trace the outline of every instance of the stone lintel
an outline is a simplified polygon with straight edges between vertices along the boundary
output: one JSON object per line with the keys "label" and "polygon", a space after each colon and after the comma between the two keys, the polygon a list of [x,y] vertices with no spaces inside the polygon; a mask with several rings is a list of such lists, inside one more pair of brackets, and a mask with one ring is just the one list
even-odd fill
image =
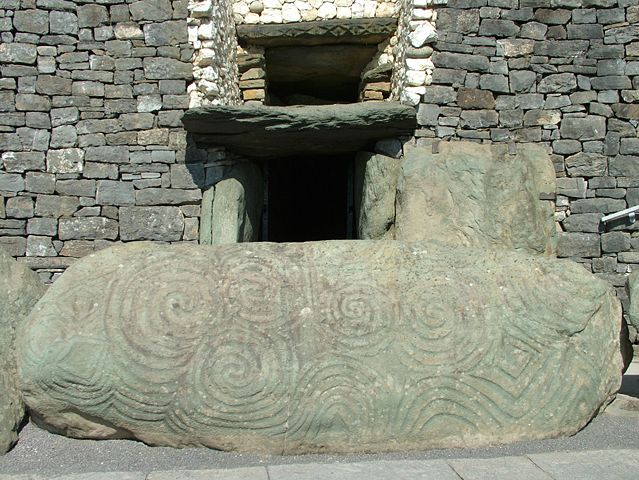
{"label": "stone lintel", "polygon": [[311,106],[289,106],[285,107],[256,105],[224,106],[208,106],[188,110],[182,120],[185,127],[193,136],[198,145],[203,148],[211,146],[224,146],[230,151],[249,158],[260,159],[279,158],[296,155],[327,155],[357,151],[369,148],[378,140],[413,135],[416,123],[414,108],[395,102],[368,102],[364,103]]}
{"label": "stone lintel", "polygon": [[336,43],[378,44],[392,35],[397,27],[397,19],[390,17],[385,18],[339,19],[281,24],[247,25],[237,25],[237,34],[240,42],[266,46],[303,45],[314,45]]}

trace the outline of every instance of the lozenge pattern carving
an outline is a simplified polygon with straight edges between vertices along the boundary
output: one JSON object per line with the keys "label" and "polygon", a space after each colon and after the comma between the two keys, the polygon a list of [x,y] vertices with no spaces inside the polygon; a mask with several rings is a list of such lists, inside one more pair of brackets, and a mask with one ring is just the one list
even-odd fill
{"label": "lozenge pattern carving", "polygon": [[350,241],[295,244],[251,244],[210,247],[133,244],[115,247],[79,261],[53,285],[27,322],[19,343],[18,359],[24,397],[34,416],[56,431],[86,438],[135,438],[156,445],[197,446],[271,453],[373,451],[481,445],[572,433],[584,426],[619,386],[620,358],[618,347],[619,305],[607,286],[572,263],[508,252],[493,252],[397,242]]}

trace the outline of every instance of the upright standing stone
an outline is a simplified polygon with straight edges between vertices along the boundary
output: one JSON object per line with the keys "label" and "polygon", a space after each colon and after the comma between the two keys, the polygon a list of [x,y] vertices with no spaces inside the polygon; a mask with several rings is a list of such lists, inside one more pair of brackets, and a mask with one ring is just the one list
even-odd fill
{"label": "upright standing stone", "polygon": [[396,229],[396,239],[408,241],[438,241],[454,245],[483,246],[525,250],[540,253],[553,253],[556,241],[553,204],[539,200],[541,193],[555,193],[555,174],[549,157],[541,146],[530,144],[518,144],[516,154],[509,154],[506,145],[480,145],[468,142],[440,142],[439,153],[435,154],[429,149],[421,148],[410,150],[403,163],[398,187]]}
{"label": "upright standing stone", "polygon": [[6,453],[15,443],[19,426],[24,416],[24,408],[18,386],[16,371],[14,343],[17,329],[46,290],[44,285],[36,274],[23,265],[17,262],[0,248],[0,400],[0,454]]}

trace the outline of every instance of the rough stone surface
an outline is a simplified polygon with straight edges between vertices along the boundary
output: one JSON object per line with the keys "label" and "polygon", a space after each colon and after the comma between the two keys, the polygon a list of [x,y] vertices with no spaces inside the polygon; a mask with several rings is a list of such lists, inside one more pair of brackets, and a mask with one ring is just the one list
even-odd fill
{"label": "rough stone surface", "polygon": [[45,286],[36,274],[23,265],[17,262],[0,247],[0,304],[0,454],[4,454],[14,445],[18,437],[18,428],[24,416],[24,406],[20,397],[16,368],[14,344],[17,330],[36,303],[45,292]]}
{"label": "rough stone surface", "polygon": [[363,240],[370,239],[376,239],[393,238],[394,231],[396,191],[400,168],[400,163],[397,159],[382,155],[376,155],[361,151],[356,158],[356,168],[361,168],[363,177],[361,189],[361,204],[355,209],[359,212],[358,219],[358,238]]}
{"label": "rough stone surface", "polygon": [[519,144],[515,155],[509,155],[506,146],[479,145],[467,142],[440,142],[438,154],[433,154],[430,149],[418,148],[411,151],[405,156],[398,187],[396,227],[396,239],[405,241],[434,240],[454,245],[503,247],[529,250],[539,253],[550,253],[554,251],[554,236],[555,229],[552,204],[539,200],[540,193],[555,192],[555,177],[550,160],[543,148],[530,144]]}
{"label": "rough stone surface", "polygon": [[299,154],[328,154],[362,150],[379,139],[411,134],[415,126],[415,110],[411,107],[392,102],[367,102],[338,105],[279,107],[256,105],[203,107],[189,110],[183,117],[183,123],[201,145],[221,145],[239,154],[255,158],[271,158]]}
{"label": "rough stone surface", "polygon": [[[278,453],[404,450],[432,447],[475,446],[572,434],[587,423],[620,387],[622,365],[619,347],[621,308],[610,287],[575,263],[505,251],[497,253],[425,243],[338,241],[283,244],[228,245],[213,247],[140,243],[106,249],[77,262],[52,286],[27,321],[18,344],[18,364],[24,398],[37,421],[55,431],[80,437],[99,438],[133,437],[153,445],[204,446],[232,450]],[[465,342],[458,341],[461,329],[469,333]]]}
{"label": "rough stone surface", "polygon": [[627,281],[627,290],[628,296],[630,300],[630,307],[628,311],[628,318],[631,324],[634,328],[639,329],[639,269],[630,274]]}
{"label": "rough stone surface", "polygon": [[262,191],[263,180],[260,168],[252,163],[241,163],[230,170],[227,176],[215,185],[214,194],[209,193],[203,203],[210,203],[202,214],[203,222],[200,239],[201,244],[211,245],[256,241],[259,235],[263,196]]}
{"label": "rough stone surface", "polygon": [[120,237],[122,241],[145,240],[172,241],[177,241],[181,240],[184,229],[184,216],[178,207],[166,206],[155,207],[151,206],[144,207],[124,207],[120,209],[119,217],[120,223]]}

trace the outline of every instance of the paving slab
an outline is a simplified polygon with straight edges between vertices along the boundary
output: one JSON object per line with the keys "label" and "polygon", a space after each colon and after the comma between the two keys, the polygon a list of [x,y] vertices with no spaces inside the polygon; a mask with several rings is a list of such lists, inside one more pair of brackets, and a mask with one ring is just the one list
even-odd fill
{"label": "paving slab", "polygon": [[554,480],[528,458],[523,456],[511,456],[507,457],[484,459],[457,459],[448,461],[449,465],[453,468],[458,475],[465,480],[511,480],[516,478],[518,480]]}
{"label": "paving slab", "polygon": [[603,480],[637,480],[639,476],[639,450],[601,450],[599,451],[575,452],[568,453],[558,452],[528,455],[530,459],[538,466],[556,480]]}
{"label": "paving slab", "polygon": [[307,480],[328,479],[351,480],[412,480],[421,479],[460,480],[452,469],[444,460],[426,461],[408,461],[379,461],[343,464],[314,464],[276,465],[267,467],[270,480]]}
{"label": "paving slab", "polygon": [[151,472],[146,478],[146,480],[269,480],[269,476],[265,467],[252,467],[250,468],[228,469],[202,470],[184,470],[164,472]]}

